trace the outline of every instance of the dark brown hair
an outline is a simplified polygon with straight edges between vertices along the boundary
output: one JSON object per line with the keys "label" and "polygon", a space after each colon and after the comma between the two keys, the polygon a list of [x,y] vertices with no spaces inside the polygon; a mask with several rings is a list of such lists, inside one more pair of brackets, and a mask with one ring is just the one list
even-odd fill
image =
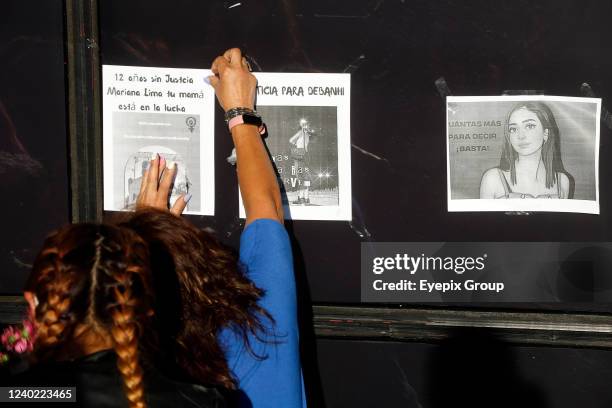
{"label": "dark brown hair", "polygon": [[245,343],[249,351],[254,354],[248,342],[249,333],[260,339],[263,331],[262,319],[272,320],[268,313],[256,303],[263,294],[242,272],[235,254],[221,243],[211,234],[195,227],[186,220],[170,214],[166,211],[148,209],[138,211],[120,225],[132,229],[148,243],[150,251],[151,267],[156,296],[154,327],[160,342],[156,347],[173,352],[165,354],[173,361],[166,361],[166,368],[174,366],[187,373],[191,379],[201,383],[218,384],[230,389],[235,389],[235,381],[228,367],[223,350],[217,339],[220,330],[227,328],[235,330]]}
{"label": "dark brown hair", "polygon": [[519,154],[515,151],[510,142],[509,127],[510,118],[513,113],[520,109],[525,109],[536,114],[542,125],[543,129],[548,129],[549,133],[548,139],[542,145],[541,155],[546,173],[545,186],[549,189],[558,182],[558,177],[557,172],[566,173],[562,161],[560,143],[560,132],[554,116],[551,110],[546,104],[536,101],[518,102],[507,114],[504,131],[505,137],[499,167],[503,170],[510,171],[511,179],[512,184],[516,184],[516,172],[515,163]]}
{"label": "dark brown hair", "polygon": [[113,347],[117,355],[117,365],[123,379],[126,396],[132,408],[145,408],[142,368],[139,359],[139,338],[146,328],[151,310],[152,298],[149,265],[149,255],[146,243],[130,229],[106,225],[84,224],[67,225],[49,236],[35,261],[25,289],[34,293],[39,301],[34,314],[38,332],[35,348],[35,358],[39,360],[53,360],[69,358],[83,353],[78,350],[79,336],[90,335],[111,338]]}

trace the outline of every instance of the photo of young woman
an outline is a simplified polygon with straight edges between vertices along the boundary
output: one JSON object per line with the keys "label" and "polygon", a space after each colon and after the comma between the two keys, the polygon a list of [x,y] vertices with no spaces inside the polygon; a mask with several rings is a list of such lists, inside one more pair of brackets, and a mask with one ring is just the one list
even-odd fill
{"label": "photo of young woman", "polygon": [[480,185],[480,199],[523,198],[568,199],[573,197],[573,177],[565,169],[562,162],[560,132],[554,116],[551,110],[545,103],[535,101],[517,103],[508,113],[504,133],[504,139],[499,166],[487,170],[483,174]]}

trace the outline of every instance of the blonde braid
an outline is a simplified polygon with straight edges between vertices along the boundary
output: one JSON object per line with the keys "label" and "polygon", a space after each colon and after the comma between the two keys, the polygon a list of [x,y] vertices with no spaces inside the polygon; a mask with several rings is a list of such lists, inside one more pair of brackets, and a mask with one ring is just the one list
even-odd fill
{"label": "blonde braid", "polygon": [[140,273],[140,268],[135,266],[128,266],[123,272],[116,271],[114,275],[118,284],[113,288],[116,301],[116,305],[111,312],[112,323],[111,332],[114,342],[114,347],[118,357],[117,362],[118,368],[122,375],[125,387],[125,392],[131,408],[145,408],[143,376],[142,369],[139,361],[138,344],[138,326],[135,319],[134,305],[135,301],[132,297],[131,283],[132,273]]}
{"label": "blonde braid", "polygon": [[40,302],[36,309],[36,318],[38,330],[38,358],[58,357],[54,353],[69,354],[80,345],[78,337],[92,329],[103,339],[110,334],[117,357],[117,365],[125,386],[125,392],[130,408],[146,408],[142,370],[139,360],[139,338],[142,322],[147,321],[150,298],[152,294],[149,280],[148,247],[138,236],[129,230],[110,226],[90,224],[77,224],[67,226],[48,238],[35,263],[27,285],[28,290],[36,294]]}
{"label": "blonde braid", "polygon": [[61,265],[61,258],[57,247],[52,247],[44,250],[41,254],[41,261],[44,265],[41,270],[41,276],[45,276],[50,282],[46,285],[46,300],[37,311],[36,315],[37,325],[37,342],[43,347],[47,348],[56,345],[63,337],[66,331],[66,322],[61,318],[66,315],[70,308],[70,299],[67,295],[70,284],[67,280],[57,278]]}

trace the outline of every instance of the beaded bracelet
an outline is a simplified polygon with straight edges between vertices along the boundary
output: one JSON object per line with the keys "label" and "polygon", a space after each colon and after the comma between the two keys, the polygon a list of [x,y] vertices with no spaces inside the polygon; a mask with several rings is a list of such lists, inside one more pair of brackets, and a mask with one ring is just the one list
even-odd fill
{"label": "beaded bracelet", "polygon": [[239,107],[228,110],[225,114],[225,120],[229,130],[231,132],[232,128],[238,125],[243,124],[248,124],[257,126],[259,133],[265,138],[268,130],[262,120],[261,116],[257,114],[257,112],[251,109],[242,107]]}
{"label": "beaded bracelet", "polygon": [[226,124],[229,124],[230,120],[234,118],[235,117],[245,114],[249,114],[253,115],[258,116],[257,112],[249,108],[243,107],[235,107],[226,111],[224,116]]}

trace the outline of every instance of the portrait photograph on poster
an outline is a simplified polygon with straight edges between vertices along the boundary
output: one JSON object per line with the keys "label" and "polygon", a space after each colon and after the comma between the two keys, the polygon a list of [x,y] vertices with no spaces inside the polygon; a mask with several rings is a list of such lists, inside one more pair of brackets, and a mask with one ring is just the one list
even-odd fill
{"label": "portrait photograph on poster", "polygon": [[599,187],[598,168],[601,100],[597,98],[513,95],[509,96],[483,96],[447,97],[447,171],[448,211],[537,211],[599,214]]}
{"label": "portrait photograph on poster", "polygon": [[206,70],[115,66],[103,65],[103,102],[104,210],[121,211],[134,209],[143,176],[153,155],[159,154],[169,163],[175,163],[178,169],[169,202],[171,206],[182,194],[191,194],[185,214],[214,215],[214,91],[204,80],[211,72]]}
{"label": "portrait photograph on poster", "polygon": [[[350,133],[350,76],[346,74],[295,74],[257,73],[258,82],[257,111],[262,117],[268,132],[265,142],[271,156],[279,180],[286,219],[321,220],[351,220]],[[240,215],[244,218],[244,209],[240,201]]]}

